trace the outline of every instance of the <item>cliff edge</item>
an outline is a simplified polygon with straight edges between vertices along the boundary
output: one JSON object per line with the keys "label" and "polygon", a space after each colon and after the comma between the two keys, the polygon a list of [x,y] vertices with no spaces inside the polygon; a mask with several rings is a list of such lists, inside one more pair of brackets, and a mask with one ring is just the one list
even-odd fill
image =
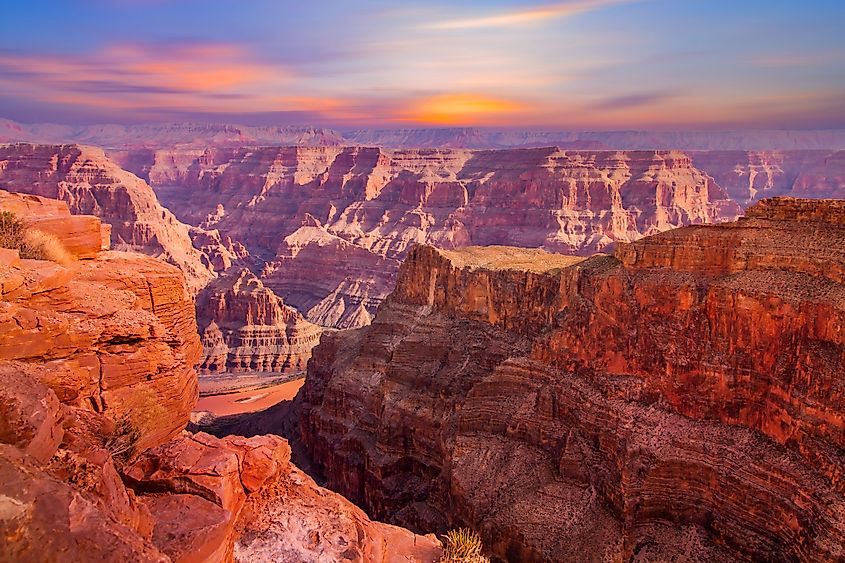
{"label": "cliff edge", "polygon": [[325,335],[314,353],[298,403],[304,444],[332,487],[360,503],[376,517],[429,531],[465,524],[479,529],[495,555],[515,561],[582,560],[611,561],[700,560],[833,561],[845,557],[845,434],[843,370],[845,363],[845,269],[845,216],[842,201],[779,199],[761,200],[738,222],[680,228],[616,247],[615,254],[574,260],[538,251],[493,248],[444,251],[417,245],[399,270],[397,285],[368,328]]}

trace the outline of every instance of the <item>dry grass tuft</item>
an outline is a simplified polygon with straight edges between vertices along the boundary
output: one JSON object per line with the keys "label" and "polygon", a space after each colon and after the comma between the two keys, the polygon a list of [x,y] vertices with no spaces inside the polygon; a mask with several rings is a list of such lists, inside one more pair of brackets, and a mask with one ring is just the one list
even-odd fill
{"label": "dry grass tuft", "polygon": [[23,243],[20,248],[20,252],[21,258],[26,258],[40,260],[49,260],[67,266],[75,261],[75,257],[66,249],[62,243],[55,235],[43,232],[36,229],[27,229],[24,234],[23,239]]}
{"label": "dry grass tuft", "polygon": [[1,211],[0,216],[0,247],[19,251],[20,257],[25,259],[48,260],[67,266],[75,261],[75,257],[67,250],[59,239],[54,235],[27,227],[15,214],[8,211]]}
{"label": "dry grass tuft", "polygon": [[489,563],[489,559],[482,554],[483,546],[480,536],[476,531],[465,528],[461,528],[456,530],[452,530],[447,533],[444,539],[445,546],[443,554],[438,563]]}
{"label": "dry grass tuft", "polygon": [[113,434],[106,440],[105,447],[118,463],[125,463],[132,459],[137,452],[137,446],[141,436],[140,432],[127,415],[126,415],[115,422],[115,428]]}

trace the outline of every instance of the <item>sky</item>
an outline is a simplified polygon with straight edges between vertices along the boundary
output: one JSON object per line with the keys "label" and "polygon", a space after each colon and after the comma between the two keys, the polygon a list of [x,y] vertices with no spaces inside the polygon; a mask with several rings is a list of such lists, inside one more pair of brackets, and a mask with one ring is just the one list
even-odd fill
{"label": "sky", "polygon": [[62,1],[28,0],[7,3],[0,21],[0,117],[21,121],[81,124],[174,121],[209,121],[259,125],[312,124],[341,128],[369,127],[388,128],[463,126],[506,128],[595,130],[628,129],[825,129],[845,127],[845,0],[570,0],[562,1],[468,0],[457,2],[406,0],[90,0]]}

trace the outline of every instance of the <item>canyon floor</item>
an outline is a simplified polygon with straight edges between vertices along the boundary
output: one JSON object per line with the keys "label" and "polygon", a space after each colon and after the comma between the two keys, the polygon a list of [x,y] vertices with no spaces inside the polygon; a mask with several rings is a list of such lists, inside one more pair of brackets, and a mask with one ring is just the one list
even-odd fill
{"label": "canyon floor", "polygon": [[200,397],[195,407],[195,414],[208,412],[216,416],[225,416],[260,411],[264,410],[281,402],[292,400],[304,382],[304,375],[291,379],[290,375],[277,378],[269,377],[263,374],[252,376],[231,376],[225,377],[225,381],[208,382],[212,377],[208,376],[201,378],[199,384]]}

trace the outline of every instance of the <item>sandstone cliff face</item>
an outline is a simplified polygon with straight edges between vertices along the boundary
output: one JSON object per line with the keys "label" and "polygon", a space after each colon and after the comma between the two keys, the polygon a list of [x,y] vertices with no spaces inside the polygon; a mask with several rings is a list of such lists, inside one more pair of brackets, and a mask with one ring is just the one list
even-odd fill
{"label": "sandstone cliff face", "polygon": [[554,256],[511,249],[440,250],[417,246],[401,268],[396,287],[369,328],[325,336],[315,351],[299,403],[304,443],[333,488],[361,503],[375,516],[426,529],[466,524],[479,528],[497,556],[516,561],[581,560],[835,561],[845,557],[845,491],[842,472],[845,462],[842,378],[845,347],[840,328],[845,320],[845,220],[841,203],[779,199],[762,201],[737,223],[683,228],[618,246],[614,256],[597,256],[571,265]]}
{"label": "sandstone cliff face", "polygon": [[690,153],[694,165],[713,177],[732,199],[744,207],[763,198],[778,196],[790,196],[810,198],[836,198],[845,195],[844,157],[842,151],[816,150],[812,151],[711,151]]}
{"label": "sandstone cliff face", "polygon": [[182,431],[198,396],[195,366],[201,351],[192,304],[183,274],[175,267],[141,254],[102,251],[104,230],[97,216],[71,216],[65,202],[0,191],[0,209],[13,211],[29,225],[47,225],[75,258],[65,266],[42,260],[21,260],[16,250],[0,249],[0,561],[30,562],[135,561],[141,562],[318,561],[435,561],[441,552],[438,540],[372,521],[345,499],[320,488],[291,465],[288,442],[276,436],[216,438]]}
{"label": "sandstone cliff face", "polygon": [[[114,421],[126,417],[144,436],[139,446],[146,447],[170,438],[184,427],[197,396],[195,365],[201,353],[192,301],[185,289],[184,277],[178,269],[143,255],[120,252],[93,252],[89,249],[76,254],[80,258],[93,257],[67,266],[39,260],[23,260],[13,257],[3,265],[2,302],[0,306],[0,361],[34,362],[43,365],[42,376],[63,403],[101,413]],[[70,225],[73,229],[55,230],[62,240],[72,242],[79,238],[78,223],[81,218],[99,250],[102,231],[98,217],[72,216],[64,202],[0,191],[0,205],[23,218],[34,217],[36,226],[52,213],[52,223]],[[135,388],[140,381],[145,381],[143,393]]]}
{"label": "sandstone cliff face", "polygon": [[164,259],[176,265],[184,272],[193,292],[199,291],[213,276],[213,271],[208,264],[209,260],[192,246],[187,225],[182,224],[166,209],[159,204],[154,192],[143,180],[124,170],[107,158],[101,149],[71,145],[45,145],[13,144],[0,146],[0,189],[33,194],[65,201],[73,214],[95,215],[112,226],[112,243],[117,249],[135,250]]}
{"label": "sandstone cliff face", "polygon": [[573,254],[588,254],[614,244],[689,223],[705,223],[736,216],[740,210],[711,179],[692,166],[686,154],[670,151],[617,152],[565,151],[555,148],[503,151],[432,150],[391,150],[357,147],[210,149],[201,152],[158,151],[152,154],[154,161],[135,165],[146,174],[164,203],[183,221],[213,229],[244,243],[251,254],[268,258],[262,281],[313,322],[338,327],[359,326],[367,322],[391,287],[398,264],[414,243],[429,243],[446,249],[475,244],[505,244],[543,248]]}
{"label": "sandstone cliff face", "polygon": [[299,312],[288,306],[246,268],[231,273],[213,282],[198,296],[197,307],[200,314],[198,319],[203,345],[203,353],[199,370],[210,373],[223,372],[291,372],[304,371],[312,348],[318,343],[322,329],[304,319]]}

